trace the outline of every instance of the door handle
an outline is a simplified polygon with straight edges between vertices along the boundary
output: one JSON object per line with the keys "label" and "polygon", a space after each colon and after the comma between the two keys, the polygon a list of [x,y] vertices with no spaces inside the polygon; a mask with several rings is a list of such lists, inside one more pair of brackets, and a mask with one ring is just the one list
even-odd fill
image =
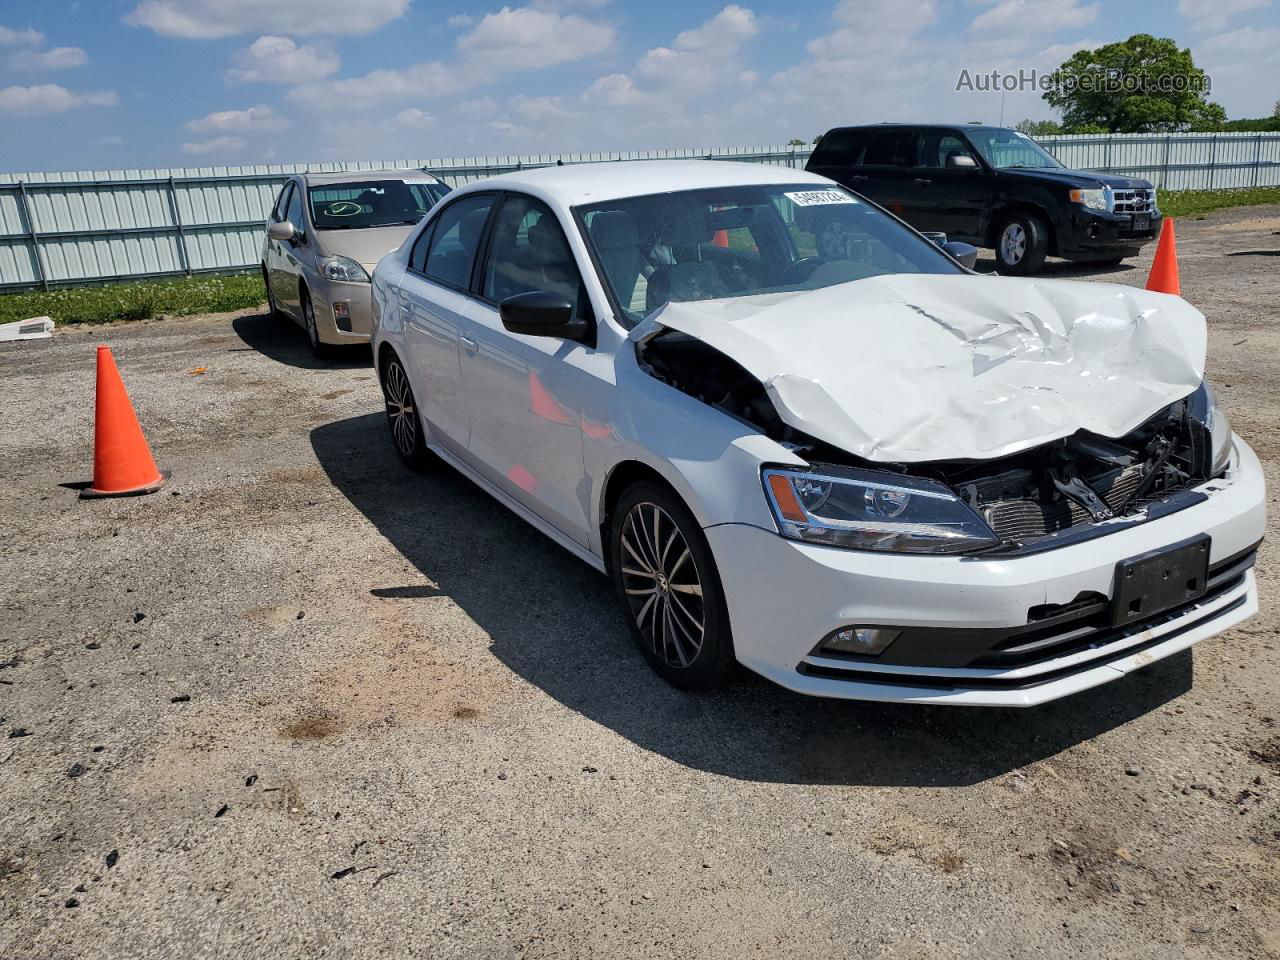
{"label": "door handle", "polygon": [[469,355],[473,355],[477,353],[479,349],[479,344],[474,340],[464,335],[460,335],[461,344]]}
{"label": "door handle", "polygon": [[919,185],[931,185],[933,181],[931,179],[921,178],[915,178],[913,182]]}

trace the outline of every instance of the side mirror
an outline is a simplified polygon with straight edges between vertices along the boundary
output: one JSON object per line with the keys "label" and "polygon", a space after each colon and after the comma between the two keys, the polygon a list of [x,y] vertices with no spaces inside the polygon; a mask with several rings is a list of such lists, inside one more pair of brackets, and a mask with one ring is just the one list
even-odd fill
{"label": "side mirror", "polygon": [[970,244],[958,241],[951,241],[943,244],[941,248],[970,271],[975,268],[979,249]]}
{"label": "side mirror", "polygon": [[267,233],[270,239],[282,242],[292,242],[297,235],[297,231],[292,222],[286,219],[282,221],[271,223],[268,228]]}
{"label": "side mirror", "polygon": [[947,241],[947,235],[945,232],[931,231],[921,231],[921,235],[935,244],[940,247],[945,248]]}
{"label": "side mirror", "polygon": [[974,170],[978,168],[978,164],[972,157],[961,154],[948,156],[946,164],[948,168],[959,169]]}
{"label": "side mirror", "polygon": [[511,332],[531,336],[542,336],[573,340],[580,340],[588,333],[589,325],[586,320],[576,316],[574,305],[561,295],[544,291],[529,291],[506,298],[499,305],[500,315],[504,328]]}

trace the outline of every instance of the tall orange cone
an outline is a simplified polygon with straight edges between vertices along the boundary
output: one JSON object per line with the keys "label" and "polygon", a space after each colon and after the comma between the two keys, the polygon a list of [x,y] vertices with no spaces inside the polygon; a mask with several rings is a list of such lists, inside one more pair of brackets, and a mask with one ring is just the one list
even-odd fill
{"label": "tall orange cone", "polygon": [[159,471],[142,431],[109,347],[99,346],[97,352],[97,377],[95,421],[94,476],[92,485],[81,492],[83,498],[148,494],[160,489],[168,476]]}
{"label": "tall orange cone", "polygon": [[1176,237],[1173,219],[1167,217],[1164,221],[1153,263],[1146,286],[1148,290],[1181,296],[1176,249]]}

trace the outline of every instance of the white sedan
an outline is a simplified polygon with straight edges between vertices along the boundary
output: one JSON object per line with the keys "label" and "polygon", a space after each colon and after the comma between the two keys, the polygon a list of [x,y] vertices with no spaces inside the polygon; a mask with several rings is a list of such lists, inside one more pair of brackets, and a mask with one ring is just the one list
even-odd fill
{"label": "white sedan", "polygon": [[1033,705],[1118,678],[1241,622],[1258,607],[1252,563],[1264,526],[1264,484],[1257,456],[1230,429],[1204,380],[1205,318],[1181,298],[1118,285],[977,275],[964,265],[972,249],[931,242],[866,200],[819,176],[763,165],[700,161],[585,164],[504,175],[459,188],[374,272],[374,350],[396,452],[416,468],[436,455],[575,555],[612,578],[640,650],[659,674],[684,689],[712,687],[736,661],[797,692],[835,697],[972,705]]}

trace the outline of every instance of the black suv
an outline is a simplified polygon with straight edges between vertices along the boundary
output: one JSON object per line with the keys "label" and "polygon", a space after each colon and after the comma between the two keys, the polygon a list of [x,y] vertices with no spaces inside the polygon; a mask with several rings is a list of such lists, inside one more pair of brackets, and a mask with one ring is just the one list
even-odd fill
{"label": "black suv", "polygon": [[832,129],[819,140],[805,169],[838,181],[901,217],[918,230],[945,232],[949,237],[994,249],[1001,273],[1028,274],[1038,271],[1048,253],[1073,261],[1113,264],[1138,253],[1142,245],[1157,236],[1162,222],[1153,185],[1145,180],[1067,169],[1029,137],[1011,129],[973,125],[882,124]]}

